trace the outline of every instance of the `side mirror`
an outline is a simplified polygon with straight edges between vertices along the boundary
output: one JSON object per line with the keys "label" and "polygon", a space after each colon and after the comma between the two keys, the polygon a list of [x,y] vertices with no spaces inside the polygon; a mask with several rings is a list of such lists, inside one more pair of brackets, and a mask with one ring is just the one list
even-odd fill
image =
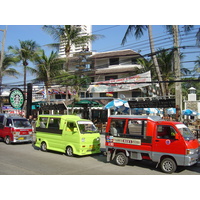
{"label": "side mirror", "polygon": [[175,139],[178,140],[179,138],[179,136],[177,132],[175,135]]}

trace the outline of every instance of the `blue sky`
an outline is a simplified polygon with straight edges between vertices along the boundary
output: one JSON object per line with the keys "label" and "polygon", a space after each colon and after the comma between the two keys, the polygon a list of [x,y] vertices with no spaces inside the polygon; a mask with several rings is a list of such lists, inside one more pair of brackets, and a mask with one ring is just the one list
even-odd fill
{"label": "blue sky", "polygon": [[[100,52],[120,50],[127,49],[132,49],[137,52],[140,51],[141,55],[146,55],[144,54],[150,53],[148,39],[147,30],[144,34],[144,36],[137,40],[132,36],[128,37],[127,43],[123,46],[121,46],[121,42],[124,35],[128,26],[129,25],[92,25],[93,34],[98,34],[103,35],[103,37],[93,42],[92,50],[96,52]],[[12,45],[13,46],[19,46],[19,40],[31,40],[36,41],[39,45],[44,46],[45,44],[54,43],[53,39],[45,32],[42,29],[42,25],[8,25],[7,27],[7,31],[5,47],[5,52],[8,46]],[[156,48],[161,47],[165,48],[172,47],[172,42],[167,42],[171,37],[170,35],[166,35],[166,30],[164,26],[159,25],[155,25],[153,28],[153,34]],[[187,36],[187,34],[181,38],[189,38],[182,41],[180,41],[180,45],[195,45],[195,39],[192,39],[200,26],[196,25],[193,30],[193,34]],[[200,55],[199,49],[195,48],[186,49],[181,51],[189,52],[186,55],[185,61],[191,61],[195,59],[197,55]],[[17,83],[23,80],[21,76],[19,79],[8,78],[4,76],[3,83]],[[188,68],[193,68],[194,64],[189,62],[183,64]],[[28,74],[27,81],[32,80],[32,75]],[[0,25],[0,29],[5,29],[6,27],[5,25]],[[44,47],[46,51],[50,51],[53,49],[46,48]],[[2,32],[0,32],[0,42],[2,39]],[[20,70],[20,67],[17,67],[17,70]]]}

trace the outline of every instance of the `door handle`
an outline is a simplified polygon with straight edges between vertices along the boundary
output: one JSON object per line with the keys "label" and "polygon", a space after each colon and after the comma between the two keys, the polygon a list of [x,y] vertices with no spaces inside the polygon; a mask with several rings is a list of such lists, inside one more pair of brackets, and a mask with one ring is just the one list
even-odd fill
{"label": "door handle", "polygon": [[156,140],[154,141],[159,142],[159,140]]}

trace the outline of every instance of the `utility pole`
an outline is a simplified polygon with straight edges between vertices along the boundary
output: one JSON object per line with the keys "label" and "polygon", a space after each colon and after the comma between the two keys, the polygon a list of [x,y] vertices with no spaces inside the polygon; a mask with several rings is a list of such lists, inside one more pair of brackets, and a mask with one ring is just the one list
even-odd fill
{"label": "utility pole", "polygon": [[26,110],[26,118],[28,118],[31,114],[32,116],[32,83],[28,83],[27,86],[28,87],[27,90],[27,104],[26,107],[27,105]]}
{"label": "utility pole", "polygon": [[180,52],[179,48],[178,31],[178,25],[172,25],[173,34],[174,48],[174,63],[175,81],[175,94],[176,112],[176,121],[182,120],[181,114],[182,110],[182,89],[181,82],[176,82],[176,81],[181,79],[180,61]]}
{"label": "utility pole", "polygon": [[0,29],[0,31],[4,32],[3,33],[2,44],[0,59],[0,112],[2,112],[2,107],[3,105],[2,98],[1,94],[2,96],[2,71],[4,56],[4,47],[5,43],[6,35],[7,26],[6,25],[6,29]]}

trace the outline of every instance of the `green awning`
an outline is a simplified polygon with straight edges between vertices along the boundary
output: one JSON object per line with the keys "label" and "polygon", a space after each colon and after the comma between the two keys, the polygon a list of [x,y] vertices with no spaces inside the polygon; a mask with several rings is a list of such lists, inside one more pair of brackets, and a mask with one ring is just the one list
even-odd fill
{"label": "green awning", "polygon": [[[86,107],[84,106],[93,107],[101,107],[103,106],[99,103],[94,101],[86,100],[82,100],[78,102],[75,102],[74,105],[74,107]],[[72,107],[73,105],[73,104],[69,104],[71,105],[68,105],[68,107]]]}

